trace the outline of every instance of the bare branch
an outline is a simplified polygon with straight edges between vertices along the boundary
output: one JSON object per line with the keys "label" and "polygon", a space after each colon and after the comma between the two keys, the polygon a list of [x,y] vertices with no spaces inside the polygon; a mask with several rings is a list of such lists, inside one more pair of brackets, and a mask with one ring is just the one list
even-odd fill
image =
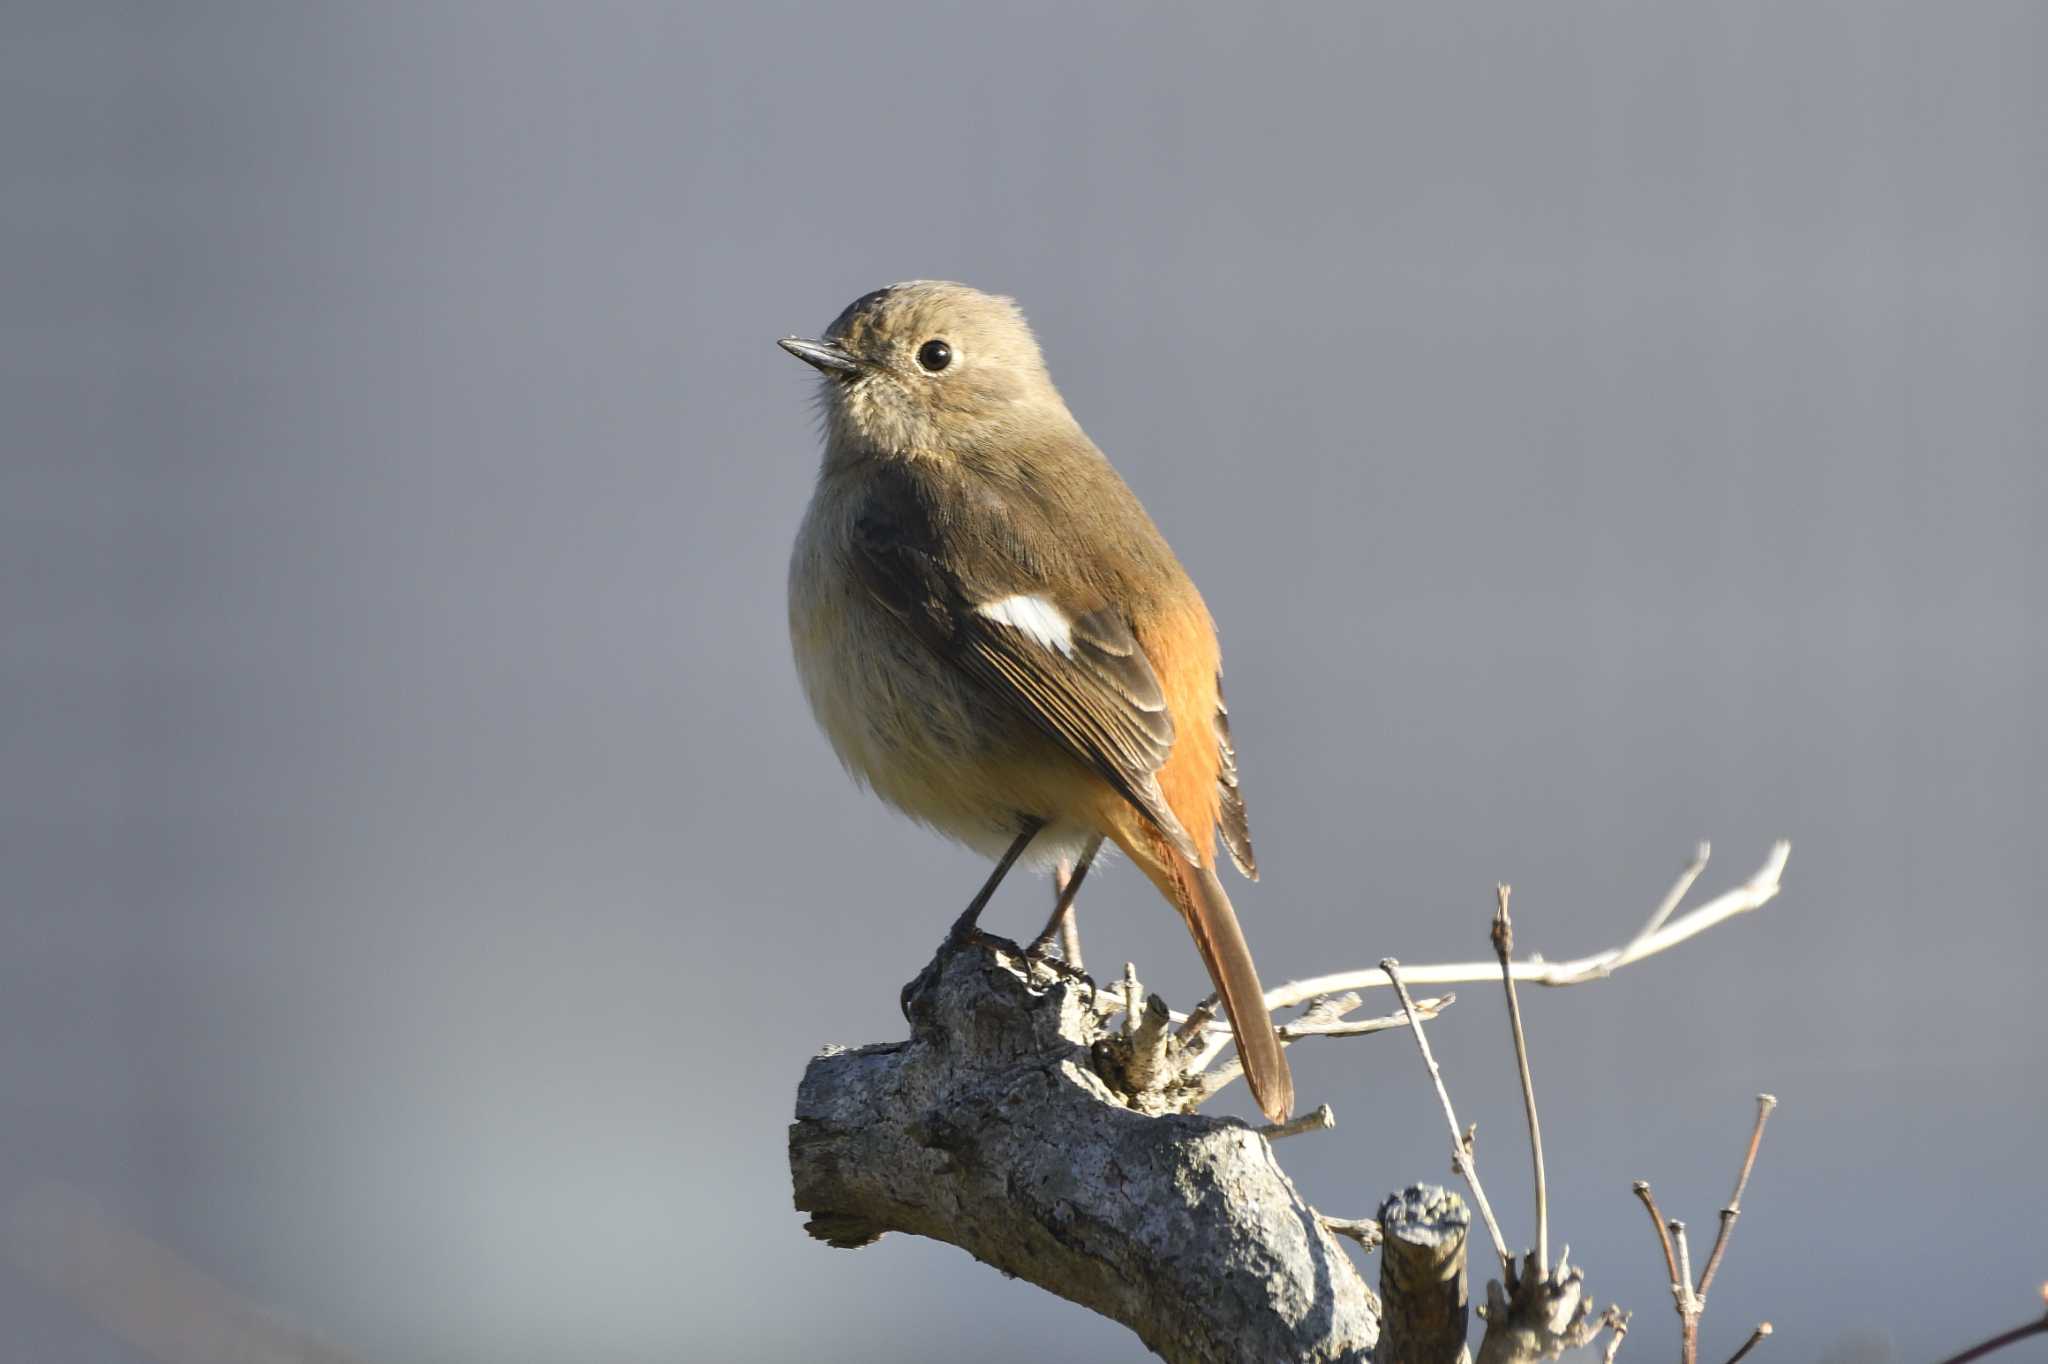
{"label": "bare branch", "polygon": [[1693,1315],[1698,1316],[1699,1306],[1697,1294],[1690,1286],[1693,1282],[1690,1256],[1685,1224],[1681,1220],[1671,1219],[1668,1223],[1668,1228],[1676,1247],[1681,1281],[1686,1284],[1693,1303]]}
{"label": "bare branch", "polygon": [[[1361,1036],[1407,1027],[1409,1018],[1405,1012],[1354,1020],[1339,1017],[1317,1018],[1312,1010],[1299,1018],[1276,1025],[1276,1030],[1283,1043],[1314,1037],[1342,1037]],[[1226,1021],[1210,1022],[1203,1009],[1199,1008],[1189,1019],[1209,1029],[1201,1050],[1187,1064],[1188,1071],[1199,1072],[1207,1068],[1233,1036]],[[1457,1000],[1453,993],[1415,1001],[1416,1012],[1425,1021],[1432,1020]],[[1189,1024],[1183,1024],[1175,1034],[1184,1039],[1190,1035]],[[1361,1002],[1353,995],[1350,1008]]]}
{"label": "bare branch", "polygon": [[1774,1333],[1771,1322],[1766,1321],[1759,1324],[1744,1343],[1728,1360],[1726,1364],[1738,1364],[1745,1357],[1764,1339]]}
{"label": "bare branch", "polygon": [[1282,1123],[1269,1124],[1256,1129],[1271,1141],[1309,1132],[1334,1129],[1336,1125],[1333,1111],[1328,1104],[1322,1104],[1312,1111]]}
{"label": "bare branch", "polygon": [[[998,940],[979,938],[946,944],[905,994],[909,1039],[876,1046],[827,1050],[806,1067],[788,1140],[794,1200],[814,1238],[854,1248],[893,1230],[947,1241],[1000,1269],[1131,1327],[1150,1350],[1179,1364],[1235,1364],[1246,1359],[1296,1359],[1326,1364],[1367,1364],[1378,1333],[1378,1312],[1366,1279],[1281,1170],[1267,1141],[1238,1121],[1148,1110],[1119,1093],[1132,1038],[1094,1006],[1095,983]],[[1139,1029],[1166,1032],[1140,1001]]]}
{"label": "bare branch", "polygon": [[1611,1306],[1607,1323],[1611,1333],[1609,1340],[1602,1357],[1602,1364],[1612,1364],[1616,1357],[1627,1334],[1632,1317],[1632,1313]]}
{"label": "bare branch", "polygon": [[1448,1364],[1465,1360],[1470,1313],[1466,1248],[1472,1213],[1456,1192],[1434,1185],[1418,1185],[1387,1197],[1378,1210],[1383,1236],[1379,1277],[1382,1331],[1375,1357],[1382,1364]]}
{"label": "bare branch", "polygon": [[1533,1169],[1538,1264],[1547,1275],[1549,1269],[1547,1184],[1538,1111],[1534,1096],[1525,1035],[1511,965],[1513,945],[1513,928],[1509,910],[1511,887],[1503,882],[1497,886],[1497,910],[1492,929],[1492,940],[1501,970],[1529,1132]]}
{"label": "bare branch", "polygon": [[[1299,1020],[1279,1025],[1277,1031],[1284,1042],[1313,1036],[1336,1037],[1359,1036],[1402,1028],[1408,1024],[1405,1012],[1355,1020],[1347,1019],[1321,1023]],[[1454,994],[1415,1000],[1416,1014],[1426,1021],[1432,1020],[1456,1000]]]}
{"label": "bare branch", "polygon": [[1595,1316],[1582,1271],[1568,1264],[1568,1250],[1553,1271],[1538,1264],[1532,1251],[1519,1267],[1509,1266],[1505,1282],[1489,1281],[1486,1305],[1480,1310],[1487,1327],[1477,1354],[1477,1364],[1536,1364],[1585,1347],[1605,1328],[1625,1329],[1627,1314],[1616,1305]]}
{"label": "bare branch", "polygon": [[[1986,1356],[2009,1345],[2037,1334],[2048,1333],[2048,1312],[2034,1321],[1999,1334],[1945,1360],[1941,1364],[1964,1364]],[[2048,1304],[2048,1284],[2044,1284],[2041,1293],[2044,1304]]]}
{"label": "bare branch", "polygon": [[1190,1042],[1209,1028],[1221,1002],[1213,995],[1178,1021],[1175,1033],[1178,1040]]}
{"label": "bare branch", "polygon": [[1513,1265],[1512,1257],[1480,1182],[1470,1141],[1461,1136],[1455,1113],[1438,1065],[1430,1048],[1414,1003],[1402,978],[1398,961],[1387,957],[1379,966],[1399,995],[1420,1051],[1431,1076],[1452,1136],[1453,1148],[1453,1168],[1468,1184],[1503,1265]]}
{"label": "bare branch", "polygon": [[[1209,1071],[1234,1039],[1228,1022],[1214,1019],[1214,998],[1196,1007],[1174,1034],[1194,1049],[1182,1060],[1181,1069],[1190,1076],[1203,1075],[1202,1099],[1206,1099],[1243,1073],[1234,1059]],[[1275,1028],[1284,1046],[1306,1037],[1357,1037],[1407,1026],[1407,1014],[1401,1013],[1360,1020],[1348,1020],[1342,1016],[1362,1004],[1362,997],[1352,991],[1341,996],[1316,998],[1300,1016]],[[1433,1019],[1456,1000],[1452,994],[1416,1001],[1416,1010],[1424,1020]],[[1198,1033],[1202,1034],[1199,1046],[1187,1041]]]}
{"label": "bare branch", "polygon": [[1130,1056],[1125,1068],[1126,1078],[1134,1092],[1143,1093],[1156,1089],[1172,1076],[1169,1058],[1169,1011],[1162,997],[1154,993],[1147,998],[1139,1023],[1130,1033]]}
{"label": "bare branch", "polygon": [[[1614,971],[1674,947],[1730,919],[1766,904],[1778,894],[1791,844],[1782,840],[1774,845],[1763,866],[1746,882],[1652,931],[1641,933],[1622,946],[1577,959],[1552,963],[1539,958],[1513,963],[1512,972],[1517,981],[1547,986],[1569,986],[1603,978]],[[1383,971],[1367,968],[1286,983],[1268,991],[1265,998],[1270,1010],[1301,1003],[1320,995],[1382,987],[1389,983]],[[1475,983],[1496,979],[1500,969],[1496,961],[1417,966],[1403,973],[1411,986]]]}
{"label": "bare branch", "polygon": [[1679,1312],[1683,1317],[1690,1292],[1689,1287],[1681,1277],[1678,1260],[1663,1217],[1648,1182],[1638,1180],[1632,1188],[1650,1215],[1665,1257],[1671,1290],[1678,1305]]}
{"label": "bare branch", "polygon": [[[1695,1285],[1683,1222],[1664,1219],[1645,1181],[1636,1181],[1634,1190],[1650,1214],[1657,1229],[1670,1276],[1675,1308],[1681,1321],[1681,1364],[1696,1364],[1699,1322],[1706,1304],[1706,1293],[1716,1274],[1740,1210],[1740,1203],[1756,1160],[1766,1120],[1777,1102],[1774,1096],[1759,1093],[1757,1117],[1730,1203],[1722,1210],[1720,1227],[1703,1273]],[[1767,1322],[1737,1355],[1746,1354],[1769,1329]]]}
{"label": "bare branch", "polygon": [[1682,872],[1657,909],[1636,936],[1636,941],[1649,936],[1659,930],[1681,904],[1700,874],[1704,871],[1711,854],[1711,844],[1703,839],[1697,846],[1694,858]]}
{"label": "bare branch", "polygon": [[1766,1121],[1777,1101],[1773,1095],[1765,1093],[1757,1095],[1758,1107],[1756,1119],[1744,1160],[1729,1204],[1722,1210],[1719,1231],[1698,1284],[1697,1293],[1703,1310],[1707,1294],[1726,1249],[1734,1225],[1740,1214],[1740,1202],[1755,1163]]}
{"label": "bare branch", "polygon": [[1326,1230],[1357,1242],[1362,1248],[1369,1251],[1378,1247],[1384,1238],[1381,1223],[1372,1219],[1349,1219],[1328,1217],[1319,1214],[1318,1219]]}

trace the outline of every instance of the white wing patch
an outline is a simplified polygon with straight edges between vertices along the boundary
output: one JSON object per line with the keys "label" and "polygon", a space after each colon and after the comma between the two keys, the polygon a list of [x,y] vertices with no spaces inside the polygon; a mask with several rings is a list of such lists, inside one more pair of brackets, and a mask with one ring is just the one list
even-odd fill
{"label": "white wing patch", "polygon": [[1025,634],[1042,646],[1070,657],[1074,654],[1071,622],[1055,605],[1041,597],[1030,595],[1013,595],[975,608],[978,614],[1011,627]]}

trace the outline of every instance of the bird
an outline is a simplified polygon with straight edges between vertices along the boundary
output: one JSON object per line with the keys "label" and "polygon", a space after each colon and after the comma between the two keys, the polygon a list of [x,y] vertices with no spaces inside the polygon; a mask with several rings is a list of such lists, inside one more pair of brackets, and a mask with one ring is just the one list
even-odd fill
{"label": "bird", "polygon": [[1052,381],[1036,338],[1016,302],[952,282],[916,280],[869,292],[848,305],[817,340],[788,336],[777,344],[818,371],[824,455],[790,558],[789,621],[797,672],[813,715],[848,773],[909,817],[997,861],[952,931],[963,937],[1015,863],[1073,861],[1044,944],[1105,839],[1122,851],[1182,916],[1228,1017],[1255,1103],[1275,1123],[1292,1113],[1293,1083],[1243,931],[1217,872],[1217,840],[1245,877],[1257,876],[1211,615],[1195,585],[1133,492],[1082,429]]}

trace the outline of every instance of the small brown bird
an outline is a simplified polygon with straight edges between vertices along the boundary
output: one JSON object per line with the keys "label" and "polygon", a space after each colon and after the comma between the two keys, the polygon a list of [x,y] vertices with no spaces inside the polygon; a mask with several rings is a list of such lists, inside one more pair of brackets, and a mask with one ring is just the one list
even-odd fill
{"label": "small brown bird", "polygon": [[1276,1122],[1292,1111],[1292,1081],[1243,933],[1215,870],[1217,834],[1244,875],[1257,876],[1220,682],[1219,646],[1205,602],[1137,499],[1076,422],[1050,379],[1034,337],[1014,303],[956,284],[918,280],[869,293],[845,308],[820,340],[785,339],[778,344],[822,373],[825,446],[819,480],[791,556],[790,627],[801,679],[816,717],[848,771],[906,814],[1000,860],[955,927],[964,934],[1019,857],[1076,859],[1056,922],[1105,836],[1123,850],[1182,914],[1227,1012],[1255,1101]]}

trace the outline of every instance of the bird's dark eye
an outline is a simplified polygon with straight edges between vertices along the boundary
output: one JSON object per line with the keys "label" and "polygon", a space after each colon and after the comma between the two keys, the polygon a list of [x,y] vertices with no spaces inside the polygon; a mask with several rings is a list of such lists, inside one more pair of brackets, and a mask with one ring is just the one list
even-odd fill
{"label": "bird's dark eye", "polygon": [[939,339],[932,339],[924,343],[917,352],[916,361],[926,371],[935,373],[946,369],[954,356],[947,341]]}

